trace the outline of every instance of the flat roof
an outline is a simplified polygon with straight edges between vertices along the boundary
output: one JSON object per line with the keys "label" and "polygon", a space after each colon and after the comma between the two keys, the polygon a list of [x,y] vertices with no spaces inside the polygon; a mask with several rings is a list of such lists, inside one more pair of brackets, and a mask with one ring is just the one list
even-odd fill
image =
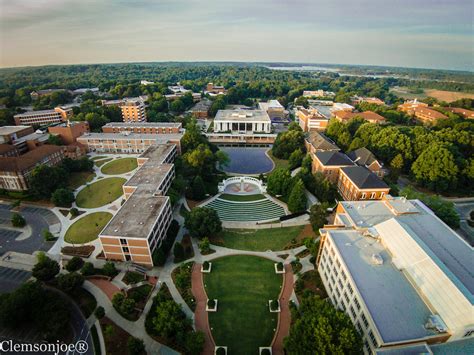
{"label": "flat roof", "polygon": [[0,135],[9,135],[26,129],[31,128],[31,126],[25,125],[19,125],[17,126],[4,126],[0,127]]}
{"label": "flat roof", "polygon": [[146,239],[153,227],[161,211],[164,207],[169,199],[167,196],[154,196],[144,189],[139,188],[130,196],[102,231],[99,235],[103,236],[107,236],[133,238],[141,238]]}
{"label": "flat roof", "polygon": [[175,144],[160,144],[158,145],[150,146],[147,150],[140,155],[139,158],[144,158],[156,160],[159,164],[163,163],[167,156],[176,146]]}
{"label": "flat roof", "polygon": [[109,122],[103,127],[131,127],[129,128],[138,127],[149,127],[158,128],[163,127],[170,128],[168,127],[176,128],[180,128],[182,127],[182,123],[176,122]]}
{"label": "flat roof", "polygon": [[284,109],[284,107],[280,104],[278,100],[270,100],[267,102],[259,102],[259,108],[263,110],[274,109]]}
{"label": "flat roof", "polygon": [[[149,161],[143,165],[138,170],[123,186],[129,186],[138,187],[144,191],[142,192],[147,192],[151,195],[157,192],[158,187],[173,168],[174,164],[163,164],[156,162]],[[158,193],[162,193],[159,190]]]}
{"label": "flat roof", "polygon": [[[446,225],[419,200],[406,200],[402,198],[395,198],[394,200],[384,201],[340,201],[346,212],[356,227],[363,228],[372,227],[393,218],[410,229],[422,242],[415,239],[420,246],[430,254],[432,253],[437,257],[432,259],[445,271],[446,267],[450,271],[445,273],[473,305],[474,303],[474,273],[473,269],[474,249],[469,245],[453,230]],[[458,287],[460,282],[462,286]]]}
{"label": "flat roof", "polygon": [[[422,338],[438,334],[424,327],[431,312],[402,272],[394,266],[390,255],[381,244],[373,238],[365,237],[358,231],[350,230],[328,230],[328,234],[331,238],[342,256],[361,296],[369,311],[384,342],[394,342]],[[371,261],[374,254],[379,256],[384,260],[381,265],[375,264]]]}
{"label": "flat roof", "polygon": [[215,117],[215,121],[221,121],[219,120],[240,122],[245,121],[251,122],[258,121],[265,121],[271,124],[271,120],[266,111],[262,110],[244,110],[235,109],[231,110],[219,110]]}
{"label": "flat roof", "polygon": [[155,134],[145,134],[130,132],[129,134],[115,133],[88,133],[81,136],[77,139],[113,139],[117,140],[138,139],[145,139],[154,140],[160,143],[165,143],[171,140],[179,140],[183,137],[183,133],[177,133]]}

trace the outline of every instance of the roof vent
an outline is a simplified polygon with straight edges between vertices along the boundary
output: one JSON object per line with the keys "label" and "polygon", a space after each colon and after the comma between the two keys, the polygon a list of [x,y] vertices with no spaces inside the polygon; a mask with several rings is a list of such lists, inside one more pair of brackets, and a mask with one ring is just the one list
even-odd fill
{"label": "roof vent", "polygon": [[383,258],[378,254],[372,254],[371,259],[371,263],[374,265],[382,265],[383,263]]}
{"label": "roof vent", "polygon": [[434,330],[439,333],[443,333],[447,332],[448,329],[446,325],[442,319],[439,315],[430,315],[428,318],[426,325],[425,323],[425,328]]}

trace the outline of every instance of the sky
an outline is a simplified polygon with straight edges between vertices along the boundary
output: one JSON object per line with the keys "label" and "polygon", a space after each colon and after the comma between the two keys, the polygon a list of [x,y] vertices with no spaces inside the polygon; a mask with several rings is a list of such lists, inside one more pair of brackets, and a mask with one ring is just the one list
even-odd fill
{"label": "sky", "polygon": [[382,65],[411,67],[474,70],[473,0],[188,0],[0,0],[0,67],[59,64],[138,62],[151,61],[224,61],[291,62]]}

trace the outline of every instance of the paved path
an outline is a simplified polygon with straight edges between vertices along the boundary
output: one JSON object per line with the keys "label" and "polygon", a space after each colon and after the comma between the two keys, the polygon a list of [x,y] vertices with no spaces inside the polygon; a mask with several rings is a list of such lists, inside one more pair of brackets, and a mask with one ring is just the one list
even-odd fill
{"label": "paved path", "polygon": [[110,281],[105,279],[89,279],[88,281],[93,284],[101,290],[109,299],[110,300],[112,300],[114,295],[117,293],[121,292],[120,288],[119,288]]}
{"label": "paved path", "polygon": [[215,345],[210,328],[208,318],[208,312],[206,311],[207,295],[204,288],[203,283],[203,279],[202,274],[200,270],[202,264],[195,263],[192,272],[192,292],[194,297],[196,301],[195,320],[195,326],[196,330],[201,331],[205,334],[205,341],[204,348],[202,354],[206,355],[210,355],[214,354]]}
{"label": "paved path", "polygon": [[272,345],[272,354],[277,355],[284,355],[283,341],[286,336],[288,336],[291,323],[291,313],[289,307],[289,302],[292,296],[293,290],[293,283],[294,279],[291,266],[287,264],[285,268],[286,273],[285,274],[283,288],[280,297],[280,305],[281,311],[279,317],[278,328],[273,340]]}

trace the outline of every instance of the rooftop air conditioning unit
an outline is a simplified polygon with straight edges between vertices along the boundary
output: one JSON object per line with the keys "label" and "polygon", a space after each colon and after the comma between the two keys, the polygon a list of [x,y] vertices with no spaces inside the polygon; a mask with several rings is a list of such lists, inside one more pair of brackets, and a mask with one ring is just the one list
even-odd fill
{"label": "rooftop air conditioning unit", "polygon": [[442,319],[439,315],[430,315],[428,318],[426,325],[425,323],[425,328],[434,330],[439,333],[443,333],[447,332],[448,329],[446,325]]}
{"label": "rooftop air conditioning unit", "polygon": [[383,258],[378,254],[372,254],[371,259],[371,263],[374,265],[382,265],[383,263]]}

